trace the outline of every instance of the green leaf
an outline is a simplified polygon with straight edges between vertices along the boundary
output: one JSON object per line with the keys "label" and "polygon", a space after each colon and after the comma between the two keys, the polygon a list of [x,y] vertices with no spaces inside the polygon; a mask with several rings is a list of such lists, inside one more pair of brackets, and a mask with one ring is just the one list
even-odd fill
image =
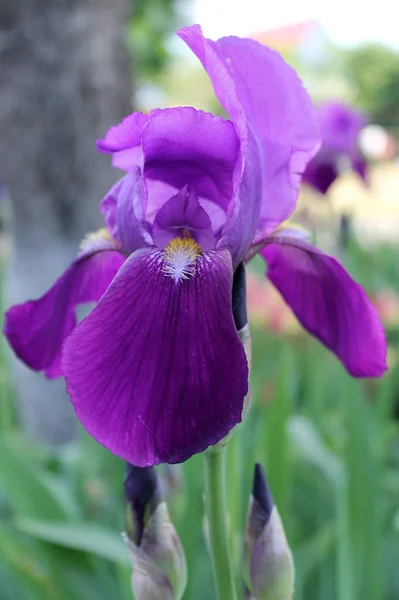
{"label": "green leaf", "polygon": [[312,576],[322,564],[332,553],[336,534],[335,527],[335,523],[328,523],[309,539],[300,546],[295,553],[295,563],[300,569],[300,575],[303,582]]}
{"label": "green leaf", "polygon": [[13,442],[12,437],[6,437],[0,441],[0,490],[8,500],[13,510],[20,516],[29,518],[38,517],[62,520],[68,517],[67,511],[60,501],[58,496],[46,479],[44,473],[37,464],[32,465],[27,456]]}
{"label": "green leaf", "polygon": [[289,427],[290,435],[297,452],[301,457],[319,469],[325,474],[329,481],[336,485],[342,481],[343,475],[343,469],[341,461],[327,447],[315,425],[309,420],[304,417],[291,417]]}
{"label": "green leaf", "polygon": [[296,368],[294,356],[289,346],[285,345],[281,350],[279,366],[273,401],[269,404],[267,413],[263,418],[263,429],[264,449],[266,457],[266,468],[267,476],[273,495],[274,501],[278,507],[283,520],[288,518],[287,509],[290,480],[290,454],[287,433],[289,419],[293,404]]}
{"label": "green leaf", "polygon": [[0,522],[0,555],[1,559],[10,569],[15,575],[17,582],[23,587],[26,592],[26,598],[34,598],[38,600],[60,600],[63,595],[58,593],[58,586],[51,576],[48,566],[41,560],[43,557],[37,555],[18,535],[16,531],[4,526]]}
{"label": "green leaf", "polygon": [[85,552],[119,563],[126,565],[131,564],[126,551],[125,546],[120,535],[113,531],[99,526],[82,523],[76,523],[70,524],[54,521],[42,521],[27,519],[21,519],[17,521],[17,525],[20,530],[37,538],[60,546]]}

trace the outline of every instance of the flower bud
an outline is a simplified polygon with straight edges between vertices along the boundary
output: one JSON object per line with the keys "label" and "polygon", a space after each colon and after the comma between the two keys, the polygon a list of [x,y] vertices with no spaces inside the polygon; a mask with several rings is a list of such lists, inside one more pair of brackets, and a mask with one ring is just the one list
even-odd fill
{"label": "flower bud", "polygon": [[183,548],[175,530],[170,520],[166,503],[162,499],[159,482],[153,468],[141,468],[127,465],[125,481],[125,495],[126,533],[124,537],[133,566],[132,587],[136,600],[181,600],[186,584],[186,563]]}
{"label": "flower bud", "polygon": [[234,321],[237,331],[239,331],[245,327],[248,321],[247,317],[246,300],[246,276],[244,263],[242,262],[237,267],[234,273],[232,291],[232,308]]}
{"label": "flower bud", "polygon": [[168,578],[164,572],[156,566],[154,562],[146,555],[130,540],[126,534],[123,534],[123,538],[126,544],[129,556],[132,562],[133,568],[132,578],[131,580],[133,593],[136,600],[174,600],[174,596],[172,587]]}
{"label": "flower bud", "polygon": [[285,535],[283,525],[278,511],[275,506],[261,466],[256,463],[254,472],[253,487],[247,517],[244,546],[244,577],[247,585],[256,600],[290,600],[293,594],[294,584],[294,567],[292,555]]}
{"label": "flower bud", "polygon": [[[246,355],[249,369],[251,368],[252,348],[250,332],[248,323],[247,312],[246,275],[244,262],[237,266],[233,277],[232,298],[232,304],[233,316],[237,331],[243,345]],[[250,387],[244,401],[242,418],[244,419],[250,409],[252,401],[252,393]]]}

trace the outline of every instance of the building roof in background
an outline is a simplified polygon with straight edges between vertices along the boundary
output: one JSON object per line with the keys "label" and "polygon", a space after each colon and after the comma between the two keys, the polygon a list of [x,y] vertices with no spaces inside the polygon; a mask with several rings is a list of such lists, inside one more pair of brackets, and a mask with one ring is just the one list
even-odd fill
{"label": "building roof in background", "polygon": [[278,28],[263,31],[251,35],[252,38],[267,46],[280,50],[286,50],[297,47],[305,43],[314,32],[321,28],[317,20],[310,20]]}

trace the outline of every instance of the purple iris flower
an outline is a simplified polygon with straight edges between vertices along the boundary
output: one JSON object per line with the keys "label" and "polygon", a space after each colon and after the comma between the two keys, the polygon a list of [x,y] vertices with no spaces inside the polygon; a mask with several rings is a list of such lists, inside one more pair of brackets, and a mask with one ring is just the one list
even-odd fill
{"label": "purple iris flower", "polygon": [[[252,40],[229,37],[214,41],[204,38],[198,25],[180,30],[179,35],[197,56],[211,79],[215,92],[231,121],[186,106],[129,115],[97,144],[100,151],[113,154],[113,164],[127,172],[101,202],[107,229],[84,240],[81,252],[55,285],[40,299],[12,307],[6,315],[5,333],[17,356],[34,369],[44,371],[49,378],[63,374],[77,415],[90,434],[113,452],[136,466],[182,461],[218,442],[241,420],[244,398],[248,389],[248,369],[246,357],[232,317],[232,276],[241,263],[259,251],[268,264],[267,274],[303,325],[339,357],[353,376],[379,376],[385,369],[386,342],[378,316],[364,293],[334,258],[325,255],[290,230],[279,227],[294,211],[303,170],[318,148],[318,128],[311,102],[295,72],[276,53]],[[75,305],[90,301],[98,301],[91,313],[76,326]]]}
{"label": "purple iris flower", "polygon": [[339,175],[340,163],[344,157],[349,162],[353,170],[366,182],[367,178],[367,164],[358,147],[358,140],[360,131],[366,124],[366,118],[361,112],[339,101],[328,101],[319,106],[317,113],[321,132],[322,144],[319,152],[308,164],[302,180],[324,195]]}

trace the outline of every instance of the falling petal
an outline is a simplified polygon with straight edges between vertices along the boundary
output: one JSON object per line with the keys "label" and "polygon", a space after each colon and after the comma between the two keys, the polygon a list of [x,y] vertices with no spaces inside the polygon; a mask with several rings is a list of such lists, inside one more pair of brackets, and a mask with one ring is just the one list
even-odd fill
{"label": "falling petal", "polygon": [[383,327],[375,309],[367,297],[363,288],[353,280],[336,259],[325,254],[308,243],[295,238],[290,241],[286,235],[281,244],[277,235],[274,243],[270,243],[261,252],[268,265],[267,276],[277,288],[302,325],[338,356],[349,373],[355,377],[379,377],[386,369],[386,342]]}
{"label": "falling petal", "polygon": [[157,250],[145,250],[132,254],[91,314],[82,321],[64,345],[63,369],[67,384],[77,415],[91,435],[117,455],[138,466],[146,466],[162,462],[179,462],[219,441],[241,420],[243,401],[248,389],[248,369],[244,351],[234,325],[231,302],[232,274],[230,254],[226,251],[212,251],[197,257],[196,272],[179,281],[168,276],[164,269],[164,253]]}

